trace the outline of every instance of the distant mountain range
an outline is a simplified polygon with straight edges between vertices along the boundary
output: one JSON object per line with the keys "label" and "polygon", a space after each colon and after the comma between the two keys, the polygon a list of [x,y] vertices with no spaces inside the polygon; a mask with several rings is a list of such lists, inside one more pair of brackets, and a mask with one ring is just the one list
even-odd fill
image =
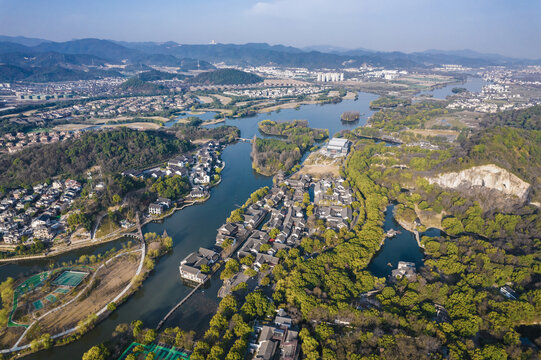
{"label": "distant mountain range", "polygon": [[268,65],[302,67],[313,69],[352,67],[356,67],[366,63],[370,65],[403,68],[423,68],[450,63],[471,66],[541,64],[541,60],[530,60],[510,58],[496,54],[482,54],[471,50],[453,51],[430,50],[408,54],[401,52],[377,52],[365,49],[349,50],[331,46],[317,46],[301,49],[289,46],[271,45],[264,43],[196,45],[186,45],[173,42],[127,42],[93,39],[84,39],[59,42],[31,38],[0,36],[0,81],[12,79],[22,80],[32,75],[42,73],[54,74],[55,67],[64,76],[52,76],[56,79],[77,76],[80,71],[86,72],[86,76],[107,76],[108,72],[104,70],[100,72],[88,71],[88,67],[110,64],[127,64],[132,68],[145,68],[150,65],[179,67],[183,70],[206,70],[214,68],[210,63],[224,63],[232,65],[250,65],[255,66]]}

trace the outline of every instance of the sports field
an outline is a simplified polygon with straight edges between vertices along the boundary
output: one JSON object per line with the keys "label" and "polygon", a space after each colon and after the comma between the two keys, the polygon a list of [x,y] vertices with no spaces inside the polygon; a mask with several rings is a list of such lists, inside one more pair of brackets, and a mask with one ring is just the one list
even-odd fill
{"label": "sports field", "polygon": [[123,354],[117,360],[124,360],[132,351],[136,346],[141,346],[144,350],[137,354],[143,354],[146,356],[151,352],[155,354],[154,360],[185,360],[190,358],[189,355],[175,348],[164,347],[156,344],[144,345],[134,342],[123,352]]}
{"label": "sports field", "polygon": [[48,278],[49,274],[50,273],[46,271],[38,274],[31,277],[26,280],[15,289],[18,293],[23,294],[34,289],[39,286]]}
{"label": "sports field", "polygon": [[88,274],[87,272],[83,272],[68,270],[69,271],[64,271],[60,276],[53,281],[53,285],[75,287],[81,283],[82,281]]}
{"label": "sports field", "polygon": [[39,310],[43,308],[43,304],[41,300],[36,300],[38,301],[33,302],[33,307],[34,305],[35,310]]}
{"label": "sports field", "polygon": [[68,293],[70,291],[69,289],[61,288],[56,288],[58,289],[54,290],[55,293],[64,294]]}

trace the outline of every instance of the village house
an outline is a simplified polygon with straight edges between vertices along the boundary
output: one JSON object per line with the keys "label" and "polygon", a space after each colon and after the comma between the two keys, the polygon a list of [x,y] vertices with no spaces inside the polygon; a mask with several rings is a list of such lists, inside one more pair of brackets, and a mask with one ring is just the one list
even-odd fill
{"label": "village house", "polygon": [[204,273],[201,269],[203,265],[210,267],[214,263],[218,260],[219,254],[215,251],[203,248],[198,248],[200,249],[196,252],[191,253],[181,261],[179,268],[180,276],[184,279],[198,283],[203,283],[208,279],[208,275]]}
{"label": "village house", "polygon": [[298,358],[300,350],[298,335],[297,331],[292,330],[292,323],[291,319],[283,309],[278,309],[279,315],[275,317],[273,324],[256,328],[259,334],[255,352],[254,359],[269,360],[279,359],[280,360],[294,360]]}
{"label": "village house", "polygon": [[392,277],[395,278],[404,277],[404,276],[409,279],[414,279],[416,275],[416,268],[415,264],[411,262],[400,261],[399,260],[397,269],[392,270]]}

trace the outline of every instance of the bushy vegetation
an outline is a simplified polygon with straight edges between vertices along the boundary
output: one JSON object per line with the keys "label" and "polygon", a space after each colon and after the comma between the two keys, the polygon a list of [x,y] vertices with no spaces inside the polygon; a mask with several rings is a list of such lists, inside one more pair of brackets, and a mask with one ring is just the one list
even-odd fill
{"label": "bushy vegetation", "polygon": [[278,122],[270,120],[265,120],[260,122],[258,126],[260,131],[265,134],[285,137],[288,141],[297,145],[303,152],[314,144],[315,141],[320,141],[328,138],[329,134],[328,129],[315,129],[308,126],[308,121],[304,120],[296,120],[288,122]]}
{"label": "bushy vegetation", "polygon": [[175,175],[164,178],[159,178],[151,185],[150,190],[158,194],[158,196],[174,200],[178,199],[189,192],[191,188],[190,185],[189,180],[178,175]]}
{"label": "bushy vegetation", "polygon": [[370,108],[373,109],[378,109],[389,108],[393,107],[410,105],[412,100],[400,98],[395,96],[384,96],[370,102]]}

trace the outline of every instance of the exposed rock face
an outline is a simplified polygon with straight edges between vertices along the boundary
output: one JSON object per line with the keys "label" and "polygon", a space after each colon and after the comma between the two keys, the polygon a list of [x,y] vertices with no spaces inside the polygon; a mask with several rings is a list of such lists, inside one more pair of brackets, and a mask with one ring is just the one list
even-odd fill
{"label": "exposed rock face", "polygon": [[531,185],[504,169],[492,164],[474,167],[458,172],[453,172],[445,173],[426,179],[432,184],[436,184],[442,187],[452,189],[472,195],[481,195],[482,202],[488,201],[494,205],[500,204],[498,207],[508,207],[510,201],[513,205],[520,204],[524,204],[528,199],[531,189]]}

